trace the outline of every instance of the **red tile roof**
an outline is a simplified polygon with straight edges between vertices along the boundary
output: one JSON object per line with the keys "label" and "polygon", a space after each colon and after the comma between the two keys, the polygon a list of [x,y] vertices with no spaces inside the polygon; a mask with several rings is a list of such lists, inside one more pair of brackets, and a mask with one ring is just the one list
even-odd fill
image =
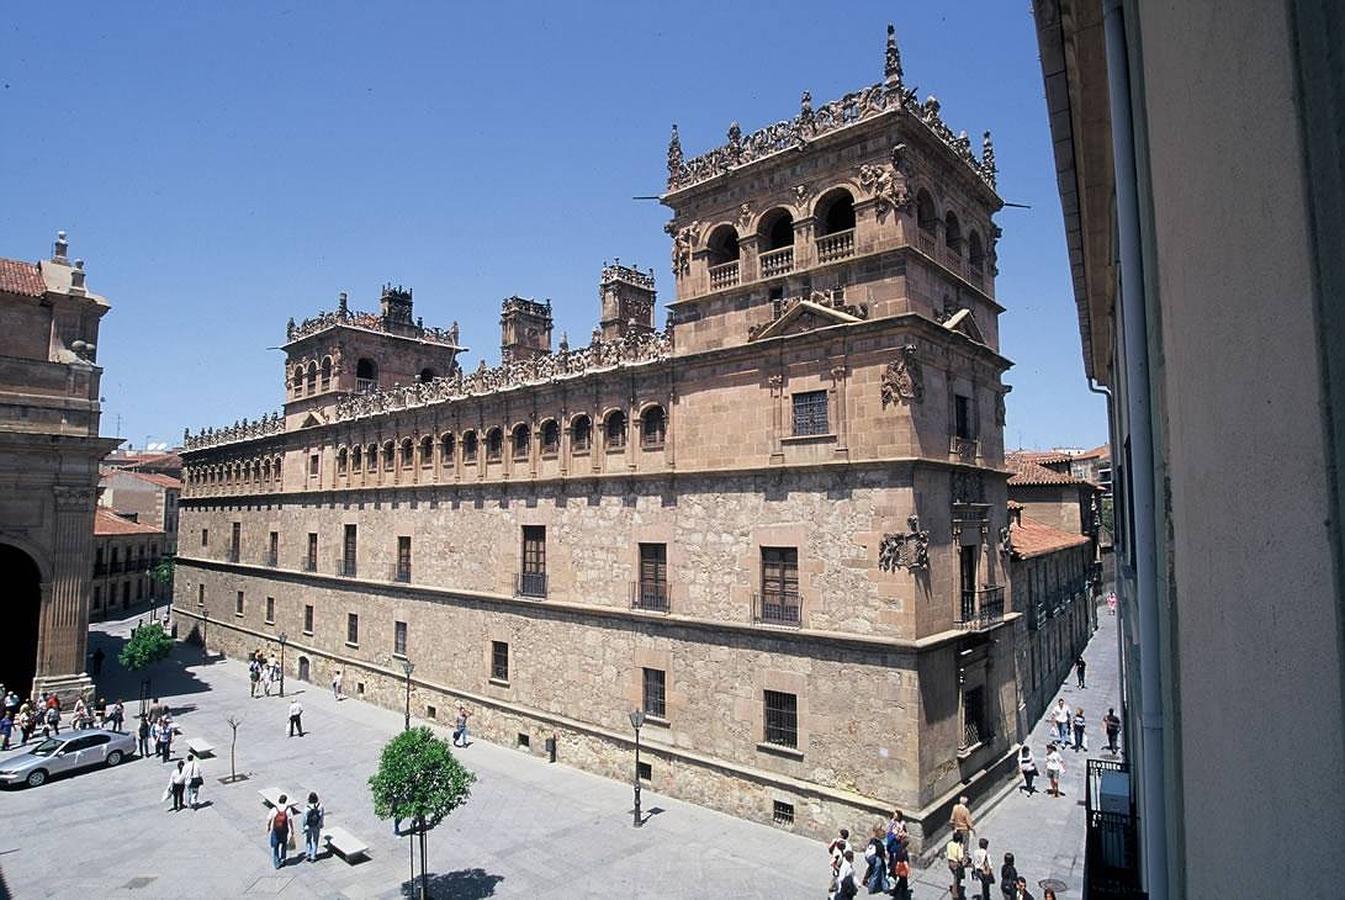
{"label": "red tile roof", "polygon": [[1095,448],[1078,454],[1072,458],[1082,460],[1095,459],[1103,459],[1110,460],[1111,456],[1111,451],[1109,443],[1105,443]]}
{"label": "red tile roof", "polygon": [[0,291],[18,295],[39,298],[44,296],[46,288],[44,280],[38,265],[24,261],[0,258]]}
{"label": "red tile roof", "polygon": [[104,507],[97,507],[95,516],[94,531],[95,536],[104,536],[138,534],[163,534],[163,530],[129,520]]}
{"label": "red tile roof", "polygon": [[1008,467],[1016,471],[1008,480],[1008,486],[1030,485],[1070,485],[1091,486],[1090,483],[1067,472],[1060,472],[1049,468],[1021,453],[1007,453],[1004,460]]}
{"label": "red tile roof", "polygon": [[1087,544],[1090,539],[1085,535],[1068,532],[1054,527],[1025,515],[1020,515],[1018,521],[1011,524],[1011,541],[1013,555],[1018,558],[1029,558]]}
{"label": "red tile roof", "polygon": [[167,489],[181,490],[183,486],[182,480],[172,476],[150,472],[143,472],[131,470],[125,470],[125,474]]}

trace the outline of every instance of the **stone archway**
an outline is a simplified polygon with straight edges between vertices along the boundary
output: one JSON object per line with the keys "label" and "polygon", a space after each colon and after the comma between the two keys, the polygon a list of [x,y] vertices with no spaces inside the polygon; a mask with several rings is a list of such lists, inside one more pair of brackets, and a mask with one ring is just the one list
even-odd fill
{"label": "stone archway", "polygon": [[37,563],[23,550],[8,544],[0,544],[0,582],[5,585],[3,613],[6,624],[6,648],[0,655],[0,683],[26,698],[32,690],[36,669],[41,603],[41,575]]}

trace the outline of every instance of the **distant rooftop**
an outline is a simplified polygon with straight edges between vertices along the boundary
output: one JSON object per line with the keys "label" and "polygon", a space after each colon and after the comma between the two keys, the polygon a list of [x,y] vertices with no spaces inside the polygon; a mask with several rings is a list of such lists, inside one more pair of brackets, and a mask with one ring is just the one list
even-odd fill
{"label": "distant rooftop", "polygon": [[1059,529],[1026,515],[1021,515],[1011,525],[1011,542],[1013,555],[1018,558],[1029,558],[1069,548],[1089,544],[1090,538],[1086,535],[1069,532]]}
{"label": "distant rooftop", "polygon": [[100,506],[95,508],[94,536],[106,536],[140,534],[147,535],[163,535],[162,529],[132,521],[117,514],[109,509]]}
{"label": "distant rooftop", "polygon": [[347,292],[339,293],[337,310],[318,314],[297,324],[293,318],[287,323],[286,344],[291,343],[340,325],[413,339],[462,350],[467,349],[459,345],[459,329],[456,321],[448,328],[426,327],[420,318],[412,319],[412,291],[399,285],[395,287],[389,283],[384,285],[380,299],[380,313],[349,310]]}
{"label": "distant rooftop", "polygon": [[[1008,480],[1008,486],[1069,485],[1094,486],[1088,482],[1069,473],[1049,468],[1041,462],[1022,452],[1004,454],[1006,466],[1017,471]],[[1069,457],[1065,456],[1063,460],[1068,461]]]}

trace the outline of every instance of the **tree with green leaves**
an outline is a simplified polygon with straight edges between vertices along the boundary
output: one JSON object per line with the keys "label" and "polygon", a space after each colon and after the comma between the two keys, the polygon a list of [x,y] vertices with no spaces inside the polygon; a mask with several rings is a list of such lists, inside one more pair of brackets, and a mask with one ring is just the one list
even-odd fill
{"label": "tree with green leaves", "polygon": [[144,669],[167,658],[172,653],[173,641],[158,622],[139,626],[133,630],[131,637],[118,656],[120,662],[128,671],[136,671]]}
{"label": "tree with green leaves", "polygon": [[169,553],[164,555],[154,567],[149,570],[149,575],[152,580],[161,586],[170,587],[173,581],[175,562],[174,554]]}
{"label": "tree with green leaves", "polygon": [[381,819],[393,819],[413,822],[419,833],[421,864],[421,881],[418,896],[426,897],[426,831],[442,822],[444,818],[467,801],[476,776],[457,760],[447,742],[437,736],[426,726],[404,731],[388,742],[381,754],[378,771],[369,778],[375,813]]}

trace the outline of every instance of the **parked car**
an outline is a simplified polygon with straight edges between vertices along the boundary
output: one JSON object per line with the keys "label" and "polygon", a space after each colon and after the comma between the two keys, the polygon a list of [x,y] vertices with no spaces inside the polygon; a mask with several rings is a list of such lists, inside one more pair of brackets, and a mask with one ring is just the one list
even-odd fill
{"label": "parked car", "polygon": [[136,739],[134,735],[93,729],[83,729],[47,738],[26,752],[0,761],[0,784],[10,785],[25,783],[32,788],[42,785],[53,775],[96,766],[115,766],[136,752]]}

